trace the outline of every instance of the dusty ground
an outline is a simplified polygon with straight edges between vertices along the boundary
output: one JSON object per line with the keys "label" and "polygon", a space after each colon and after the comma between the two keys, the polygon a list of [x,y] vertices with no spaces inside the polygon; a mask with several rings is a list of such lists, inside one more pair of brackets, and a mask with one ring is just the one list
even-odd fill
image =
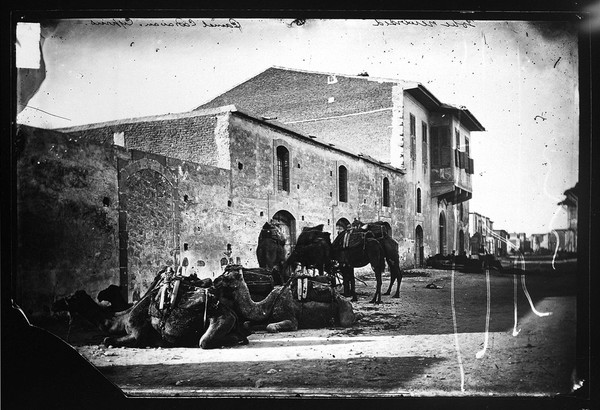
{"label": "dusty ground", "polygon": [[[384,296],[381,306],[368,303],[374,290],[374,278],[368,269],[359,271],[357,285],[359,301],[353,305],[363,316],[353,327],[306,330],[276,334],[256,333],[249,337],[250,345],[213,350],[186,348],[158,349],[107,348],[99,344],[103,336],[78,321],[69,328],[63,322],[51,331],[69,342],[110,380],[130,396],[282,396],[286,397],[321,396],[367,397],[388,396],[546,396],[570,392],[572,385],[571,377],[575,356],[576,312],[576,280],[574,268],[559,267],[559,271],[537,271],[525,276],[525,284],[532,301],[528,300],[520,277],[490,271],[489,313],[486,275],[427,269],[410,272],[403,280],[399,300]],[[516,310],[518,334],[513,334]],[[426,288],[431,283],[438,285],[439,289]],[[390,279],[384,277],[384,292]],[[486,318],[489,326],[486,334]]]}

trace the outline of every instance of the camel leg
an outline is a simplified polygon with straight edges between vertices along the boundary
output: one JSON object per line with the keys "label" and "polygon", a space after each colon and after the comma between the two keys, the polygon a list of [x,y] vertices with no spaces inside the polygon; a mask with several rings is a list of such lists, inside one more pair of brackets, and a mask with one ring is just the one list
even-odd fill
{"label": "camel leg", "polygon": [[350,279],[349,275],[348,268],[344,266],[341,269],[343,285],[343,296],[347,297],[351,296],[350,289]]}
{"label": "camel leg", "polygon": [[236,324],[236,319],[234,315],[230,314],[225,314],[218,317],[210,318],[210,323],[208,328],[201,338],[200,337],[199,346],[203,349],[207,349],[238,344],[248,344],[248,339],[239,332],[232,331]]}
{"label": "camel leg", "polygon": [[124,336],[118,337],[108,337],[104,338],[103,343],[105,346],[124,347],[139,347],[139,335],[135,334],[129,334]]}
{"label": "camel leg", "polygon": [[373,298],[370,302],[371,303],[380,304],[381,302],[381,298],[382,274],[380,268],[376,270],[375,269],[376,283],[376,292]]}
{"label": "camel leg", "polygon": [[397,288],[395,294],[391,297],[394,298],[399,298],[399,295],[400,287],[403,276],[402,270],[396,267],[397,271],[396,276],[397,274]]}
{"label": "camel leg", "polygon": [[396,261],[388,261],[388,265],[390,266],[390,271],[391,277],[390,286],[386,294],[389,295],[394,281],[397,281],[397,288],[395,294],[391,298],[399,298],[399,292],[401,283],[403,276],[403,274],[399,267],[399,263]]}
{"label": "camel leg", "polygon": [[297,320],[284,320],[282,321],[268,324],[266,327],[266,330],[271,333],[275,333],[283,331],[294,331],[298,329],[298,324]]}
{"label": "camel leg", "polygon": [[391,273],[390,282],[389,286],[387,290],[383,295],[390,295],[393,285],[396,280],[396,278],[392,271]]}
{"label": "camel leg", "polygon": [[356,295],[355,286],[356,281],[355,279],[354,270],[353,268],[349,268],[350,270],[349,274],[350,276],[350,294],[352,297],[351,301],[356,301],[358,300]]}

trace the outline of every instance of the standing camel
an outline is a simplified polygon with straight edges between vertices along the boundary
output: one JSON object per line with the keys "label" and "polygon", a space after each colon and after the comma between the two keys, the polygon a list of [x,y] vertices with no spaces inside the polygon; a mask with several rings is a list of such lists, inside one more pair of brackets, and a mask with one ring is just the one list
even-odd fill
{"label": "standing camel", "polygon": [[[260,268],[265,268],[271,270],[275,284],[282,285],[282,279],[281,275],[283,270],[282,266],[285,260],[285,245],[286,239],[278,228],[276,224],[268,222],[266,222],[262,228],[258,238],[258,243],[256,251],[257,258]],[[279,271],[279,275],[275,273]]]}
{"label": "standing camel", "polygon": [[394,283],[397,282],[397,287],[393,298],[398,298],[400,286],[403,275],[400,269],[398,243],[388,235],[384,223],[380,221],[364,224],[359,221],[354,221],[352,226],[340,233],[333,242],[333,257],[338,262],[344,281],[344,295],[352,296],[352,300],[356,301],[354,267],[362,267],[370,264],[376,276],[376,292],[370,303],[381,303],[381,291],[382,281],[381,276],[387,261],[390,271],[390,285],[384,295],[389,295]]}
{"label": "standing camel", "polygon": [[321,276],[325,273],[329,275],[332,273],[332,252],[330,236],[330,232],[323,232],[324,225],[321,224],[313,227],[304,227],[297,240],[294,249],[283,265],[283,271],[287,272],[288,268],[295,271],[297,265],[301,265],[304,268],[313,269],[317,269]]}

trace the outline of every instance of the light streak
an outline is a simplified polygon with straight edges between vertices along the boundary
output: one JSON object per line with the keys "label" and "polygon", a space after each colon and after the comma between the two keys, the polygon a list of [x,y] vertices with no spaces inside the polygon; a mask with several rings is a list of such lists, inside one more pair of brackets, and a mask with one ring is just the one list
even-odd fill
{"label": "light streak", "polygon": [[[560,239],[556,230],[552,230],[551,233],[554,234],[554,235],[556,239],[556,244],[552,260],[552,267],[555,271],[555,257],[556,259]],[[556,216],[556,213],[555,214]]]}
{"label": "light streak", "polygon": [[484,344],[483,349],[476,353],[476,358],[480,359],[484,356],[487,349],[489,336],[489,332],[490,310],[490,301],[491,297],[490,288],[490,276],[489,267],[486,267],[486,274],[487,296],[487,301],[486,320],[485,333]]}
{"label": "light streak", "polygon": [[514,325],[512,335],[516,336],[520,333],[521,329],[517,329],[517,323],[518,319],[517,310],[517,291],[518,287],[517,282],[517,276],[515,273],[513,276],[513,280],[514,286],[513,285],[514,314]]}
{"label": "light streak", "polygon": [[535,314],[540,317],[543,317],[552,315],[552,312],[546,312],[542,313],[536,310],[534,306],[533,302],[526,287],[525,280],[525,275],[521,275],[521,281],[524,292],[528,300],[532,310],[534,314]]}
{"label": "light streak", "polygon": [[455,271],[456,270],[452,269],[451,284],[451,304],[453,320],[454,338],[460,372],[461,380],[461,392],[465,392],[464,385],[464,372],[458,339],[457,326],[456,314],[455,307],[455,300],[454,293],[455,295],[454,287]]}

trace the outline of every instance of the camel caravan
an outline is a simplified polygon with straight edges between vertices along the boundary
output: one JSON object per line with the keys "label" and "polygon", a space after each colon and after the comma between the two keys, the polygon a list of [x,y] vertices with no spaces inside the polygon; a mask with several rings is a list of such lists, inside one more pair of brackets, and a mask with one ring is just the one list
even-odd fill
{"label": "camel caravan", "polygon": [[[398,244],[388,233],[385,225],[380,222],[366,223],[356,221],[331,241],[329,232],[323,232],[323,225],[303,228],[289,257],[285,258],[285,238],[275,223],[265,223],[260,232],[256,252],[259,268],[247,268],[240,265],[226,265],[222,274],[214,279],[200,279],[195,275],[185,276],[168,266],[159,271],[146,293],[135,304],[126,304],[117,285],[111,285],[97,295],[98,303],[83,290],[56,301],[51,309],[56,312],[64,311],[77,314],[86,319],[108,335],[103,341],[106,346],[123,347],[200,347],[205,349],[248,344],[248,337],[253,331],[264,330],[271,332],[294,331],[298,329],[353,326],[358,321],[351,302],[356,301],[354,269],[370,265],[376,276],[376,291],[370,303],[381,303],[382,273],[387,262],[391,277],[389,288],[384,295],[389,295],[395,282],[397,286],[394,297],[398,298],[402,274],[399,263]],[[342,277],[343,293],[337,291],[337,280]]]}

